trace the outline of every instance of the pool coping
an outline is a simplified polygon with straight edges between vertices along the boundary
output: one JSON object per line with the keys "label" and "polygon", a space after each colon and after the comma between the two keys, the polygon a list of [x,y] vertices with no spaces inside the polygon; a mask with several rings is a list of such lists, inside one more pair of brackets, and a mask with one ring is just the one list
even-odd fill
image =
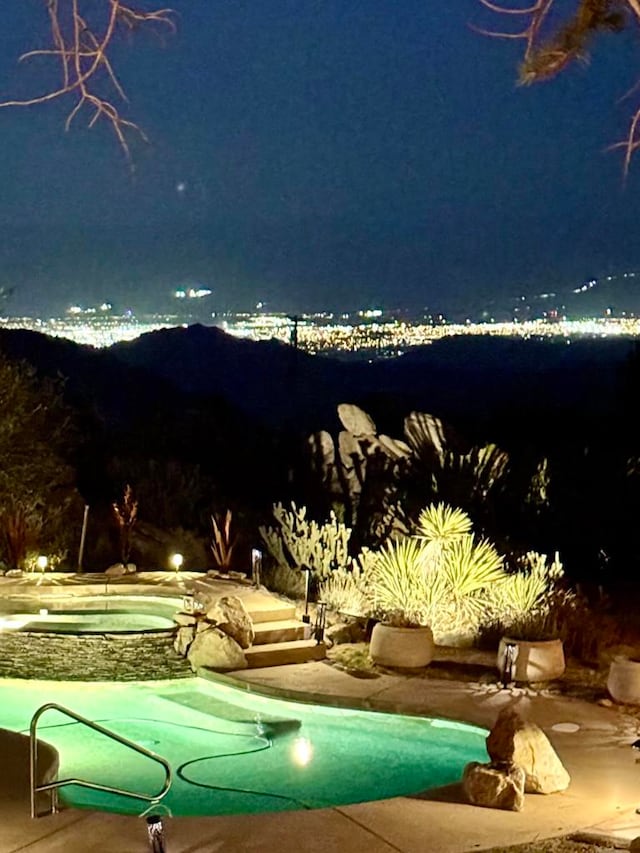
{"label": "pool coping", "polygon": [[[231,675],[202,668],[198,668],[194,675],[209,682],[222,684],[246,693],[308,705],[319,705],[331,708],[389,714],[396,714],[409,717],[426,718],[432,716],[413,708],[409,708],[401,703],[383,699],[360,698],[281,688],[270,685],[253,683],[249,681],[245,681]],[[458,723],[473,727],[488,733],[489,729],[485,726],[456,716],[450,716],[443,712],[437,717],[453,723]]]}

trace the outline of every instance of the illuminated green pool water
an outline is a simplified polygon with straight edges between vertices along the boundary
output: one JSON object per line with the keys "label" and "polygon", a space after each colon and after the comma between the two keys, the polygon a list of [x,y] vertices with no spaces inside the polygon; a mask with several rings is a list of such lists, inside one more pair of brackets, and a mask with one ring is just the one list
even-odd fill
{"label": "illuminated green pool water", "polygon": [[[220,684],[196,678],[173,682],[125,684],[78,684],[0,681],[0,727],[25,731],[34,711],[45,702],[58,702],[165,757],[171,764],[175,781],[162,803],[173,815],[214,815],[326,807],[416,793],[460,780],[465,764],[471,760],[486,761],[485,731],[472,726],[442,720],[331,708],[268,698]],[[41,718],[38,736],[58,748],[61,761],[60,777],[76,777],[153,794],[162,785],[163,771],[143,757],[51,711]],[[75,787],[61,789],[62,799],[70,805],[139,815],[147,806],[140,801]]]}

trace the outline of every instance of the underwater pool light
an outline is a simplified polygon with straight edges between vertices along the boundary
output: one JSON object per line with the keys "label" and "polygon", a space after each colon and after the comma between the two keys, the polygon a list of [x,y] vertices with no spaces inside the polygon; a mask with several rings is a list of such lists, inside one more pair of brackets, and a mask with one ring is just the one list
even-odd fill
{"label": "underwater pool light", "polygon": [[299,737],[294,740],[292,750],[292,758],[295,764],[301,767],[307,766],[313,758],[313,746],[310,740],[305,737]]}

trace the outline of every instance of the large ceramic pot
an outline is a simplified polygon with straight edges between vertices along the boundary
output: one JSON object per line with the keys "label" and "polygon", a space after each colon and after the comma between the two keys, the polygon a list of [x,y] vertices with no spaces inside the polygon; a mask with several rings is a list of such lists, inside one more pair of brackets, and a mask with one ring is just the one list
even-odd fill
{"label": "large ceramic pot", "polygon": [[377,623],[373,628],[370,645],[370,656],[374,663],[389,667],[412,668],[423,667],[429,664],[433,658],[434,646],[433,633],[429,627],[398,627],[383,623]]}
{"label": "large ceramic pot", "polygon": [[512,680],[520,682],[539,682],[552,680],[561,677],[565,670],[565,661],[562,641],[560,639],[529,641],[507,637],[503,637],[500,642],[497,658],[497,667],[501,676],[503,676],[508,645],[513,645],[515,656],[512,668]]}
{"label": "large ceramic pot", "polygon": [[640,704],[640,661],[631,659],[623,656],[618,656],[611,662],[607,682],[607,689],[612,698],[617,702],[625,704]]}

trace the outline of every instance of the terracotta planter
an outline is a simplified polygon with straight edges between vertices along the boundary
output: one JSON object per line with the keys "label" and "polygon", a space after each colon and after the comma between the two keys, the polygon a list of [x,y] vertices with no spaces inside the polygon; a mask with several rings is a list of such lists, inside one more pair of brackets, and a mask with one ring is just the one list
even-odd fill
{"label": "terracotta planter", "polygon": [[565,670],[565,661],[562,641],[558,639],[533,641],[520,640],[507,637],[503,637],[500,642],[497,658],[497,667],[501,677],[504,671],[506,648],[507,644],[513,644],[517,647],[515,660],[512,671],[513,680],[521,682],[539,682],[552,680],[561,677]]}
{"label": "terracotta planter", "polygon": [[640,662],[623,656],[618,656],[611,662],[607,682],[607,689],[612,698],[618,703],[640,705]]}
{"label": "terracotta planter", "polygon": [[384,666],[406,668],[412,668],[423,667],[429,664],[433,658],[434,648],[433,634],[429,627],[398,627],[378,622],[373,628],[370,645],[370,657],[376,663]]}

